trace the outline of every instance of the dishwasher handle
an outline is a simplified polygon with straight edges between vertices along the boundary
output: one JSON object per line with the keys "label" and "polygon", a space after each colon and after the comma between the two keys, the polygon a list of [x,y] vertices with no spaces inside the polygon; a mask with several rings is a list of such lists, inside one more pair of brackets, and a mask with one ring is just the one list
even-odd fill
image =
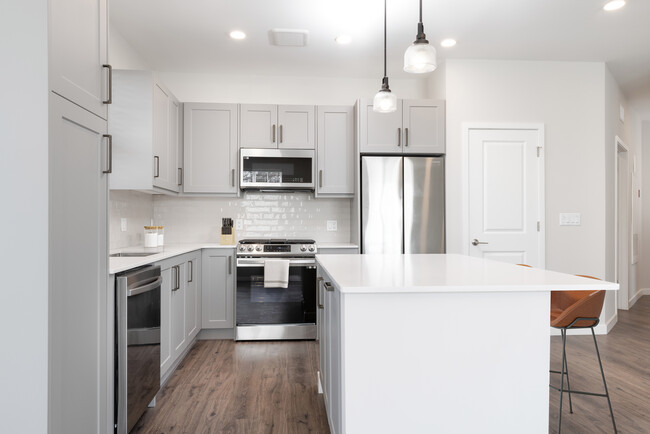
{"label": "dishwasher handle", "polygon": [[144,285],[139,286],[132,288],[127,288],[127,296],[129,297],[141,294],[152,290],[162,285],[162,276],[158,276],[151,279],[146,280]]}

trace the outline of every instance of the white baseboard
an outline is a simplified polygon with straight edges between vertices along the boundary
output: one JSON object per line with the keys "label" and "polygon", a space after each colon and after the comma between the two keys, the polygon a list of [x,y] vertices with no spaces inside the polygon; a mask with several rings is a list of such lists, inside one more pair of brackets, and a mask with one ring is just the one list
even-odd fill
{"label": "white baseboard", "polygon": [[234,329],[201,329],[197,337],[198,340],[234,340],[235,334]]}
{"label": "white baseboard", "polygon": [[650,295],[650,288],[641,288],[635,293],[633,297],[630,298],[628,306],[630,309],[642,296],[646,295]]}

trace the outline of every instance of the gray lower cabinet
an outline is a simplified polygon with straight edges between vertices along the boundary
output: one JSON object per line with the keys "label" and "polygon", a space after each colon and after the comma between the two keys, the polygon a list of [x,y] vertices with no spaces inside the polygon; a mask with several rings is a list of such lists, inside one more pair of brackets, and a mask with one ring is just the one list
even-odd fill
{"label": "gray lower cabinet", "polygon": [[198,333],[200,322],[200,251],[197,251],[162,261],[156,264],[161,266],[161,273],[163,280],[161,288],[161,378],[165,377],[172,367],[176,365],[179,360]]}
{"label": "gray lower cabinet", "polygon": [[341,384],[342,372],[341,319],[341,297],[333,282],[325,272],[319,266],[318,273],[318,282],[319,332],[319,378],[321,385],[331,433],[342,433],[342,388]]}
{"label": "gray lower cabinet", "polygon": [[49,121],[49,148],[50,154],[49,177],[50,192],[49,243],[49,433],[82,433],[97,432],[98,427],[106,427],[107,410],[107,384],[103,380],[107,374],[107,341],[102,337],[107,337],[107,291],[108,241],[107,220],[108,198],[108,149],[106,120],[55,94],[50,92]]}
{"label": "gray lower cabinet", "polygon": [[202,283],[201,287],[202,297],[202,328],[208,329],[234,328],[234,308],[235,262],[234,249],[203,249],[202,258]]}

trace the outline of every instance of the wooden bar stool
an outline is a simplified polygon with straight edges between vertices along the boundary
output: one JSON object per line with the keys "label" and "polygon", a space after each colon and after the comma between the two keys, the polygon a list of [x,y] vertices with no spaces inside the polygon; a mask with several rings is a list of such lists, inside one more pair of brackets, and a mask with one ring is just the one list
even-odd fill
{"label": "wooden bar stool", "polygon": [[[569,393],[570,413],[573,413],[572,409],[571,394],[580,394],[593,396],[606,397],[614,430],[617,433],[613,412],[594,329],[598,324],[604,301],[605,295],[604,289],[595,291],[557,291],[551,292],[551,304],[550,325],[555,328],[560,329],[562,337],[562,366],[560,371],[549,371],[561,375],[561,383],[560,388],[550,385],[551,388],[560,392],[560,398],[558,424],[558,433],[561,433],[563,392]],[[566,350],[567,329],[581,329],[590,327],[596,351],[605,393],[597,393],[571,390],[569,378]],[[581,277],[601,280],[591,276],[577,275]],[[564,389],[564,378],[566,374],[567,389]]]}
{"label": "wooden bar stool", "polygon": [[[562,366],[560,371],[549,371],[561,375],[561,384],[559,388],[549,384],[551,388],[560,392],[560,398],[558,424],[558,434],[561,432],[563,393],[567,392],[569,396],[570,413],[573,413],[571,395],[573,393],[593,396],[606,397],[614,430],[617,434],[616,426],[611,403],[603,369],[594,329],[598,324],[604,301],[605,295],[604,289],[594,291],[551,291],[550,326],[561,330],[562,340]],[[606,393],[597,393],[571,390],[568,369],[568,363],[566,355],[566,338],[568,329],[580,329],[583,328],[590,328],[592,334],[604,387]],[[595,277],[583,275],[576,275],[580,277],[601,280]],[[564,379],[566,375],[567,389],[564,389]],[[533,268],[526,264],[518,264],[516,265]]]}

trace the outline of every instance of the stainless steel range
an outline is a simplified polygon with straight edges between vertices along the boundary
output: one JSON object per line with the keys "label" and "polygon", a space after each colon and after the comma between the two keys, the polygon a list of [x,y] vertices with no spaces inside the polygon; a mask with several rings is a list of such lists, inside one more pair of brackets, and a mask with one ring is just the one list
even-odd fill
{"label": "stainless steel range", "polygon": [[[316,339],[316,270],[315,255],[318,250],[314,240],[304,239],[243,239],[238,243],[237,250],[236,323],[236,340],[273,340]],[[280,280],[283,284],[270,284],[269,273],[275,273],[273,277]],[[267,279],[265,286],[265,272]]]}

